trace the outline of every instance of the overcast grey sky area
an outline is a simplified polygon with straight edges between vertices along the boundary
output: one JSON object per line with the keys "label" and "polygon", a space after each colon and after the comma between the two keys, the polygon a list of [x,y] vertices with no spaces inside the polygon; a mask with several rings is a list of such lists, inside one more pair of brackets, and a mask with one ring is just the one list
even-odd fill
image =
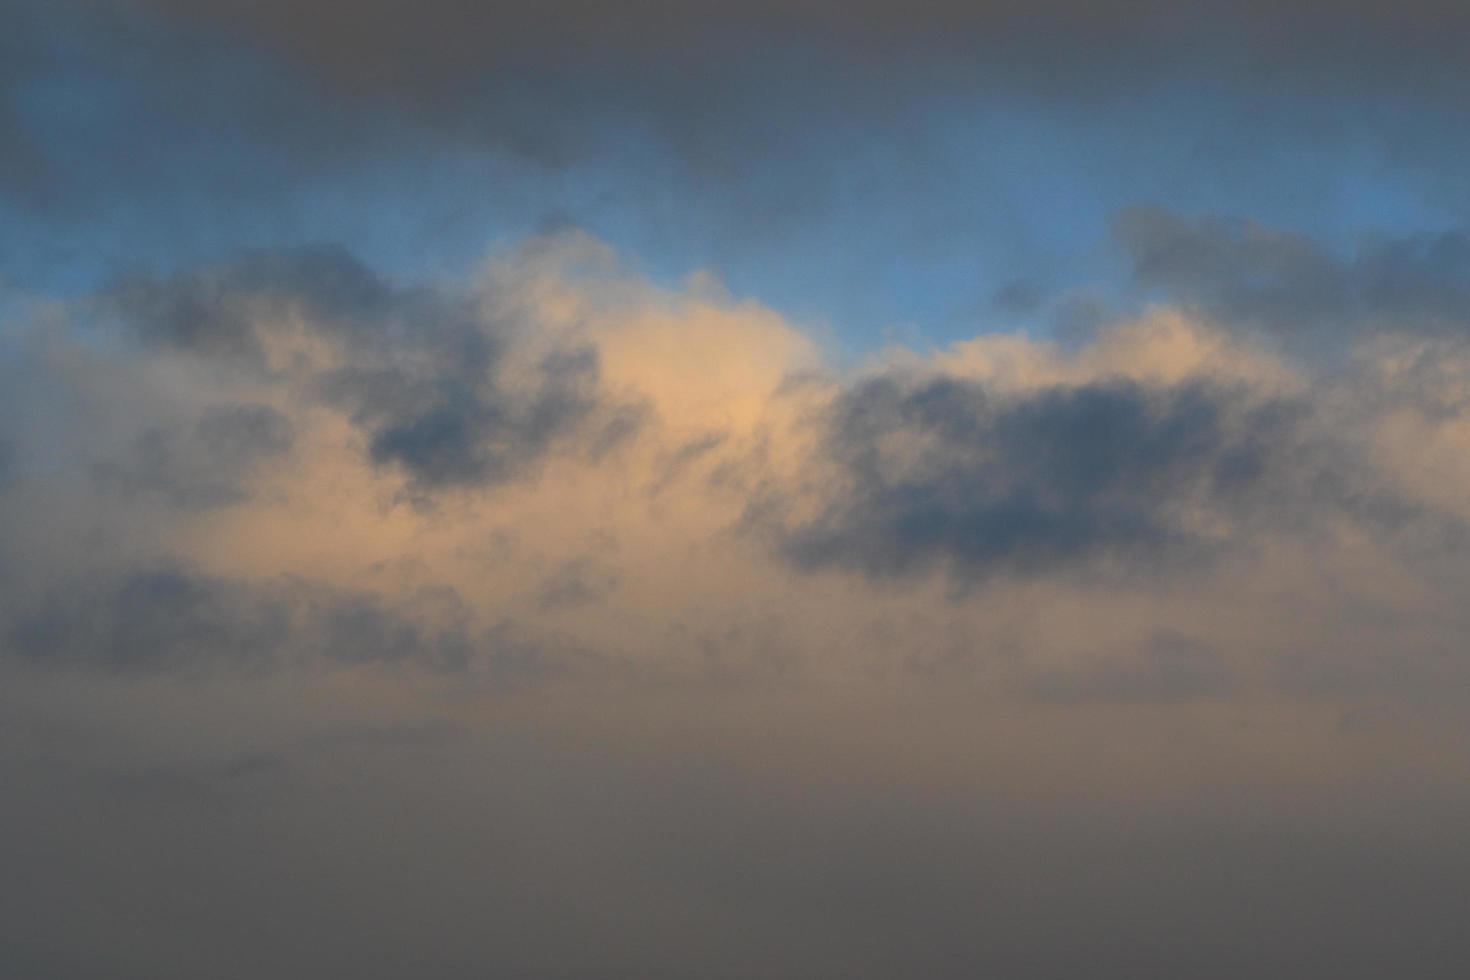
{"label": "overcast grey sky area", "polygon": [[1456,3],[857,0],[550,0],[0,0],[0,980],[454,980],[1278,978],[1463,978],[1470,969],[1470,353],[1470,9]]}

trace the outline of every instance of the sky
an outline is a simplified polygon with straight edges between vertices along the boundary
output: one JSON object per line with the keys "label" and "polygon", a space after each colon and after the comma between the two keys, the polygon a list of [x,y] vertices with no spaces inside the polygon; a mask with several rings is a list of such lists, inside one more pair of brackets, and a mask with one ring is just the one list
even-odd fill
{"label": "sky", "polygon": [[1470,277],[1470,12],[1459,3],[859,0],[548,0],[0,0],[0,976],[42,980],[622,978],[1463,978],[1470,963]]}

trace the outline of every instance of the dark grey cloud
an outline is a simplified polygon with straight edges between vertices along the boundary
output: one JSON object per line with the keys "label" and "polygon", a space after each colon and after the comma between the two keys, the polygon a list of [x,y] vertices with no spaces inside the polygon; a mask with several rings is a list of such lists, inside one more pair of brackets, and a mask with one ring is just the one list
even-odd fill
{"label": "dark grey cloud", "polygon": [[1137,283],[1177,301],[1192,305],[1225,322],[1266,329],[1292,338],[1314,340],[1349,339],[1366,331],[1410,330],[1460,336],[1470,330],[1470,237],[1459,230],[1366,240],[1348,254],[1339,254],[1308,237],[1248,221],[1209,216],[1190,218],[1159,208],[1137,208],[1119,216],[1114,235],[1131,260]]}
{"label": "dark grey cloud", "polygon": [[[0,95],[0,189],[16,189],[20,193],[29,193],[44,181],[44,163],[37,150],[27,137],[19,112]],[[4,59],[4,52],[0,50],[0,59]],[[0,78],[0,90],[5,82]]]}
{"label": "dark grey cloud", "polygon": [[783,529],[780,550],[800,567],[849,567],[874,576],[895,576],[946,564],[963,580],[1000,572],[1037,573],[1104,562],[1116,571],[1204,558],[1223,543],[1192,527],[1186,515],[1195,509],[1239,520],[1281,504],[1270,500],[1284,474],[1312,483],[1313,459],[1296,454],[1309,406],[1285,400],[1254,400],[1246,393],[1198,381],[1158,389],[1124,380],[1098,382],[1013,396],[995,394],[979,383],[951,377],[913,381],[885,374],[842,393],[826,425],[825,450],[841,474],[840,485],[814,518]]}
{"label": "dark grey cloud", "polygon": [[1110,64],[1115,72],[1131,59],[1133,72],[1186,67],[1204,52],[1224,52],[1241,68],[1287,71],[1306,77],[1329,72],[1370,80],[1404,76],[1428,83],[1458,74],[1457,45],[1470,35],[1470,18],[1457,4],[1420,0],[1392,16],[1375,3],[1320,0],[1236,3],[1211,0],[1182,7],[1162,0],[1109,0],[1103,3],[1050,0],[1035,4],[933,0],[899,4],[890,0],[733,3],[721,0],[674,4],[650,0],[618,5],[616,11],[594,0],[567,0],[535,6],[443,0],[407,7],[392,0],[290,2],[286,0],[145,0],[143,6],[251,38],[353,90],[386,89],[437,97],[492,69],[564,62],[594,67],[635,60],[684,62],[691,67],[719,51],[750,57],[775,40],[796,39],[849,48],[870,57],[988,53],[1012,68],[1039,59],[1039,72],[1061,70],[1073,80],[1088,73],[1086,64]]}
{"label": "dark grey cloud", "polygon": [[[1030,277],[1052,282],[1096,231],[1101,214],[1158,189],[1176,207],[1226,191],[1247,212],[1329,225],[1345,212],[1318,177],[1324,160],[1343,160],[1346,174],[1390,171],[1417,190],[1442,181],[1458,197],[1464,96],[1458,57],[1432,55],[1459,27],[1450,10],[1380,23],[1367,8],[1194,5],[969,4],[700,4],[560,5],[530,10],[494,3],[172,3],[18,0],[36,10],[16,46],[55,53],[15,68],[10,132],[46,188],[6,181],[15,221],[0,258],[17,279],[71,288],[145,255],[163,267],[248,244],[344,239],[385,262],[457,262],[495,235],[533,228],[548,214],[563,215],[636,251],[666,274],[711,267],[798,316],[835,316],[872,336],[893,320],[952,324],[1001,281]],[[940,271],[951,260],[976,263],[976,293]],[[896,271],[905,284],[887,296],[871,285]],[[1062,181],[1075,225],[1052,210]]]}
{"label": "dark grey cloud", "polygon": [[1012,279],[995,290],[990,297],[990,304],[1004,313],[1015,315],[1031,314],[1040,309],[1047,298],[1045,289],[1037,282],[1024,279]]}
{"label": "dark grey cloud", "polygon": [[273,659],[292,637],[293,613],[285,599],[235,587],[227,582],[173,566],[132,571],[56,586],[32,608],[17,612],[6,630],[5,645],[14,656],[47,664],[96,666],[120,671],[153,670],[181,665],[212,666],[221,661],[249,668],[260,666]]}
{"label": "dark grey cloud", "polygon": [[[1383,93],[1460,111],[1468,80],[1458,54],[1470,33],[1470,18],[1448,5],[1419,0],[1412,14],[1388,17],[1372,5],[1303,0],[1282,4],[1236,4],[1053,0],[1037,5],[926,0],[918,4],[699,0],[677,4],[648,0],[612,7],[588,0],[535,5],[438,0],[410,6],[397,2],[195,0],[19,0],[11,30],[17,48],[54,54],[13,60],[8,88],[14,106],[34,79],[113,80],[128,132],[78,148],[78,135],[92,120],[67,115],[40,127],[17,107],[0,124],[13,189],[30,202],[86,202],[175,181],[203,192],[266,197],[303,175],[346,163],[390,159],[412,166],[426,144],[486,146],[535,165],[562,166],[592,157],[613,168],[631,165],[617,154],[620,137],[653,134],[697,173],[738,185],[774,153],[788,157],[788,181],[761,180],[759,202],[800,205],[823,187],[805,168],[830,176],[831,160],[800,161],[790,152],[806,129],[834,130],[833,121],[880,121],[903,133],[916,105],[964,93],[1000,93],[1087,102],[1167,81],[1293,86],[1293,90],[1376,97]],[[51,186],[43,195],[20,179],[27,173]]]}
{"label": "dark grey cloud", "polygon": [[34,194],[45,181],[45,161],[31,138],[18,98],[18,90],[29,80],[44,74],[55,66],[44,40],[46,33],[42,6],[26,2],[17,2],[0,11],[0,191],[14,189],[24,194]]}
{"label": "dark grey cloud", "polygon": [[[364,375],[353,371],[336,374],[327,383],[330,390],[353,408],[354,416],[370,435],[370,456],[375,463],[401,466],[420,489],[501,483],[522,473],[549,450],[555,441],[586,421],[598,406],[598,358],[592,349],[554,353],[539,362],[534,391],[511,392],[484,378],[485,366],[476,367],[475,360],[447,360],[427,374],[406,365],[384,365]],[[611,423],[622,429],[620,416]]]}
{"label": "dark grey cloud", "polygon": [[262,322],[270,316],[294,313],[308,317],[314,329],[344,331],[382,327],[384,319],[410,303],[340,245],[314,245],[277,250],[247,252],[225,262],[184,269],[164,279],[135,275],[110,286],[100,300],[104,313],[117,318],[146,343],[210,354],[260,356]]}
{"label": "dark grey cloud", "polygon": [[206,676],[222,673],[232,675],[329,665],[400,664],[435,669],[463,668],[473,659],[475,640],[454,617],[439,623],[373,595],[348,592],[304,581],[247,582],[206,574],[176,563],[164,562],[110,573],[100,570],[52,583],[35,598],[6,608],[7,619],[0,626],[0,654],[22,663],[49,669],[80,669],[128,675]]}
{"label": "dark grey cloud", "polygon": [[[1470,37],[1470,19],[1450,4],[1419,0],[1411,13],[1389,17],[1372,4],[1310,0],[1243,4],[1209,0],[1184,7],[1161,0],[1051,1],[1040,3],[869,0],[862,3],[639,0],[614,7],[588,0],[536,5],[430,0],[427,4],[216,0],[118,0],[124,10],[142,10],[201,44],[263,54],[306,97],[307,114],[262,77],[260,108],[239,113],[258,127],[257,142],[280,145],[294,158],[323,160],[391,155],[426,138],[487,147],[537,166],[559,168],[591,160],[605,172],[623,171],[615,193],[649,193],[632,178],[647,158],[624,156],[629,142],[651,137],[655,157],[678,179],[714,180],[736,206],[722,220],[737,226],[744,211],[811,214],[872,138],[927,142],[921,120],[929,108],[955,98],[1003,98],[1068,106],[1101,104],[1170,86],[1237,87],[1265,94],[1294,132],[1332,125],[1289,107],[1290,95],[1409,103],[1460,118],[1470,83],[1459,54]],[[385,139],[360,133],[362,116],[412,122]],[[1403,143],[1394,124],[1371,122],[1372,144]],[[752,236],[781,221],[766,216]],[[1213,112],[1207,97],[1192,111]],[[274,115],[292,122],[271,129]]]}
{"label": "dark grey cloud", "polygon": [[[299,323],[310,332],[341,344],[342,364],[317,371],[299,384],[310,397],[345,410],[366,435],[368,456],[375,464],[401,469],[415,493],[502,483],[522,475],[567,437],[583,433],[587,453],[602,454],[637,430],[642,417],[636,406],[608,403],[599,390],[598,353],[587,347],[565,346],[549,350],[510,384],[503,371],[517,327],[514,313],[484,313],[474,297],[426,288],[403,288],[386,282],[338,245],[247,253],[229,262],[182,271],[166,278],[134,277],[107,289],[97,304],[104,320],[115,321],[145,344],[198,354],[246,371],[266,371],[264,344],[268,333]],[[141,448],[165,456],[170,448],[158,437]],[[199,440],[218,443],[214,436],[200,430]]]}

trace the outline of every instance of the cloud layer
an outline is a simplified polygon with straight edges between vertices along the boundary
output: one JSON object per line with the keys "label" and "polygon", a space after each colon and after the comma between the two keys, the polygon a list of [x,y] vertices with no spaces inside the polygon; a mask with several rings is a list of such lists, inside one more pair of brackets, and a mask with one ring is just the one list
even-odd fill
{"label": "cloud layer", "polygon": [[[702,279],[670,291],[639,281],[602,244],[572,233],[494,257],[470,283],[391,284],[339,249],[259,253],[163,279],[133,279],[43,315],[12,339],[35,394],[19,389],[9,432],[10,553],[25,555],[31,570],[11,612],[28,657],[69,661],[150,660],[117,653],[131,635],[187,644],[253,650],[268,625],[297,634],[331,629],[260,595],[320,593],[327,608],[361,593],[391,607],[408,595],[442,595],[469,649],[513,626],[530,640],[635,670],[703,671],[683,647],[719,649],[731,635],[747,667],[794,660],[824,672],[844,665],[810,645],[814,619],[791,596],[881,597],[894,582],[934,597],[946,620],[969,615],[961,596],[1048,586],[1074,601],[1176,602],[1180,589],[1208,604],[1236,602],[1237,576],[1305,575],[1330,566],[1336,589],[1381,591],[1383,582],[1342,578],[1341,556],[1353,551],[1399,568],[1389,608],[1429,601],[1463,531],[1454,458],[1464,434],[1460,340],[1393,319],[1328,363],[1287,361],[1231,328],[1163,307],[1111,324],[1074,351],[1021,335],[987,335],[932,354],[896,349],[863,366],[834,371],[800,329]],[[104,566],[122,577],[60,592],[122,617],[96,626],[44,598],[52,581],[94,580]],[[181,603],[209,621],[158,632],[147,610]],[[1449,648],[1454,626],[1430,644]]]}
{"label": "cloud layer", "polygon": [[559,2],[520,6],[464,0],[15,0],[0,10],[0,968],[4,978],[607,977],[1464,977],[1470,739],[1470,270],[1465,12],[1453,3],[1217,3]]}
{"label": "cloud layer", "polygon": [[[730,976],[888,975],[908,963],[939,977],[994,970],[1130,975],[1142,958],[1205,977],[1283,965],[1366,976],[1429,942],[1460,955],[1448,920],[1462,855],[1464,661],[1470,354],[1461,335],[1393,319],[1346,333],[1341,357],[1301,360],[1213,308],[1158,306],[1108,323],[1080,345],[994,332],[936,351],[896,347],[840,368],[804,330],[703,275],[672,288],[649,284],[591,237],[562,232],[490,256],[468,280],[393,281],[338,248],[260,252],[33,307],[7,334],[0,631],[7,736],[0,769],[29,802],[4,817],[29,857],[11,860],[32,897],[4,915],[6,968],[153,977],[222,955],[254,970],[388,977],[406,961],[432,977],[485,968],[537,975],[684,975],[717,948]],[[1208,957],[1221,919],[1252,939],[1247,952]],[[1295,895],[1243,920],[1238,903],[1255,887]],[[586,952],[557,952],[549,923],[576,931]],[[242,947],[219,931],[246,921],[267,938]],[[86,881],[102,904],[74,907],[64,896]],[[186,915],[180,897],[198,885],[214,896]],[[1170,940],[1128,924],[1134,915],[1169,925]],[[213,891],[220,880],[241,882],[241,907]],[[1421,801],[1408,810],[1381,806],[1384,792]],[[1358,929],[1399,916],[1388,939]],[[1082,910],[1122,901],[1116,922]],[[202,856],[171,864],[170,839]]]}

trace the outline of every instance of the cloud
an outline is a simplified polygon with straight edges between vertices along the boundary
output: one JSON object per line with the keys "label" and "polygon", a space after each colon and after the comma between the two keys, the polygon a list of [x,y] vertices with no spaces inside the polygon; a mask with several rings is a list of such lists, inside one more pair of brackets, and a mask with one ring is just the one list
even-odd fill
{"label": "cloud", "polygon": [[[1018,334],[981,335],[940,352],[892,351],[856,371],[825,367],[814,341],[779,315],[697,278],[675,289],[648,284],[587,236],[568,232],[498,254],[466,280],[393,284],[339,247],[259,253],[114,286],[35,325],[15,416],[48,420],[25,436],[12,471],[5,554],[36,569],[8,603],[12,639],[31,663],[133,664],[168,673],[208,646],[238,665],[431,663],[517,678],[676,678],[768,683],[795,672],[939,665],[983,673],[1001,655],[999,641],[967,639],[986,612],[1015,590],[1054,589],[1065,606],[1100,588],[1121,602],[1161,603],[1184,589],[1208,608],[1243,601],[1244,568],[1312,592],[1315,565],[1351,547],[1402,574],[1376,577],[1385,608],[1427,601],[1419,590],[1458,561],[1453,548],[1466,514],[1457,494],[1465,380],[1449,353],[1362,346],[1351,372],[1285,363],[1243,336],[1169,308],[1107,326],[1071,347]],[[1090,653],[1072,636],[1055,641],[1075,657],[1129,658],[1152,642],[1125,616]],[[951,611],[884,653],[885,620],[932,617],[937,606]],[[1236,649],[1216,628],[1187,621],[1155,623],[1214,648]],[[1357,575],[1322,595],[1319,629],[1348,594],[1371,586]],[[430,616],[411,596],[452,596]],[[851,639],[817,629],[823,620],[849,623]],[[1291,638],[1317,649],[1328,635]]]}
{"label": "cloud", "polygon": [[111,492],[161,495],[170,505],[182,508],[220,506],[238,501],[253,471],[261,464],[289,451],[293,443],[291,424],[280,412],[266,405],[229,405],[212,407],[183,431],[152,426],[135,439],[129,459],[99,461],[94,470],[95,478]]}
{"label": "cloud", "polygon": [[243,674],[287,668],[307,669],[327,665],[411,663],[430,670],[462,667],[469,661],[472,642],[453,621],[434,625],[373,595],[345,593],[320,584],[296,581],[252,582],[221,578],[174,563],[109,572],[99,570],[80,580],[54,583],[32,607],[13,610],[1,647],[12,656],[48,668],[99,670],[107,673],[206,676],[214,673]]}
{"label": "cloud", "polygon": [[[565,0],[532,11],[452,0],[436,0],[411,12],[388,0],[349,5],[332,0],[303,3],[276,2],[152,0],[146,5],[178,18],[214,25],[266,45],[354,90],[382,89],[424,96],[444,95],[487,73],[543,62],[605,66],[634,60],[694,62],[693,53],[748,52],[773,39],[798,39],[851,48],[869,55],[994,55],[1013,69],[1026,59],[1064,70],[1064,80],[1088,77],[1090,65],[1107,64],[1118,73],[1130,55],[1147,54],[1131,71],[1183,70],[1189,62],[1170,49],[1229,53],[1275,71],[1286,70],[1290,52],[1296,53],[1300,76],[1327,68],[1345,74],[1435,77],[1425,64],[1413,65],[1414,53],[1437,68],[1453,64],[1454,39],[1464,37],[1470,22],[1459,10],[1430,0],[1412,5],[1410,16],[1390,17],[1370,3],[1335,4],[1316,0],[1248,4],[1202,3],[1183,11],[1162,1],[1090,3],[1054,0],[1022,8],[1007,3],[931,0],[899,5],[886,0],[841,4],[820,0],[736,4],[718,0],[702,0],[673,9],[656,2],[629,3],[615,16],[594,1]],[[1077,55],[1082,64],[1060,65],[1066,55]],[[1363,61],[1357,66],[1348,59],[1355,51]]]}
{"label": "cloud", "polygon": [[1277,481],[1297,440],[1305,406],[1284,401],[1255,402],[1245,393],[1196,382],[1152,389],[1127,380],[1104,381],[997,397],[978,382],[942,377],[914,381],[888,376],[868,380],[841,394],[833,408],[825,445],[841,475],[842,488],[812,517],[785,530],[782,551],[802,567],[847,566],[881,578],[946,566],[962,579],[981,579],[995,573],[1040,574],[1097,563],[1114,570],[1197,561],[1227,543],[1243,544],[1237,512]]}
{"label": "cloud", "polygon": [[[9,583],[0,611],[7,660],[18,669],[137,678],[379,672],[458,677],[465,690],[591,692],[601,689],[786,690],[805,683],[983,684],[1061,705],[1232,701],[1275,689],[1305,698],[1433,696],[1462,673],[1450,649],[1462,618],[1448,588],[1463,573],[1466,373],[1461,340],[1382,342],[1366,334],[1346,366],[1282,360],[1252,338],[1181,308],[1157,308],[1067,344],[1015,334],[982,334],[939,351],[890,350],[860,366],[837,369],[798,325],[699,276],[675,287],[650,284],[587,235],[564,232],[497,253],[464,279],[393,283],[339,247],[250,253],[160,277],[130,279],[16,327],[7,439],[15,446],[0,537]],[[1380,685],[1387,642],[1401,650],[1400,684]],[[1315,664],[1312,685],[1294,682],[1289,663]],[[1177,650],[1158,637],[1191,638]]]}
{"label": "cloud", "polygon": [[1116,222],[1115,236],[1131,260],[1134,278],[1140,285],[1226,322],[1267,330],[1308,345],[1328,343],[1340,349],[1362,333],[1405,331],[1442,335],[1462,335],[1470,326],[1470,237],[1458,231],[1369,239],[1349,255],[1338,255],[1303,234],[1269,228],[1253,222],[1212,217],[1189,218],[1158,208],[1138,208],[1123,213]]}
{"label": "cloud", "polygon": [[[51,304],[10,329],[0,425],[14,450],[0,518],[0,785],[0,854],[15,886],[0,892],[0,974],[155,976],[228,962],[259,975],[450,977],[469,974],[689,976],[718,956],[731,976],[1135,975],[1143,961],[1194,977],[1303,970],[1374,977],[1433,945],[1463,973],[1455,895],[1465,867],[1466,536],[1470,347],[1460,336],[1362,336],[1344,365],[1284,357],[1188,308],[1157,308],[1071,341],[986,333],[941,350],[889,349],[855,366],[838,363],[798,324],[705,278],[651,283],[586,236],[561,233],[497,253],[460,280],[392,282],[341,250],[246,256]],[[416,433],[398,456],[374,451],[398,429]],[[423,419],[454,416],[449,436],[429,440]]]}
{"label": "cloud", "polygon": [[[539,377],[533,394],[510,397],[480,381],[472,360],[425,379],[387,369],[367,375],[334,375],[327,383],[337,396],[356,403],[354,417],[370,431],[370,455],[375,463],[401,465],[418,487],[488,484],[514,478],[548,451],[555,441],[586,420],[598,406],[596,390],[598,363],[593,350],[551,353],[537,365]],[[623,429],[624,415],[610,422]]]}
{"label": "cloud", "polygon": [[[98,307],[103,320],[115,320],[144,343],[213,358],[235,371],[262,371],[266,377],[288,376],[297,396],[313,398],[347,412],[366,437],[368,457],[377,465],[402,470],[415,491],[455,486],[481,486],[517,478],[563,440],[602,417],[591,440],[604,449],[626,436],[639,421],[634,407],[605,404],[599,391],[598,352],[585,346],[551,344],[523,365],[508,348],[524,329],[499,296],[456,295],[446,290],[394,288],[339,246],[250,253],[220,266],[182,272],[167,279],[134,278],[108,289]],[[149,433],[140,449],[164,455],[163,437]],[[161,473],[163,460],[154,459],[152,469]]]}
{"label": "cloud", "polygon": [[[942,151],[951,134],[933,131],[931,110],[960,98],[971,120],[996,97],[1028,104],[1101,107],[1165,84],[1342,99],[1386,98],[1458,116],[1467,84],[1453,39],[1465,39],[1470,22],[1444,5],[1425,0],[1415,16],[1386,18],[1366,4],[1205,4],[1048,2],[1039,6],[930,0],[917,4],[760,3],[624,4],[614,16],[599,4],[573,0],[531,10],[449,0],[408,8],[390,0],[367,3],[114,0],[49,4],[23,0],[9,26],[18,55],[0,84],[6,92],[11,197],[25,209],[41,206],[79,217],[146,192],[168,200],[170,216],[217,210],[231,194],[251,203],[236,218],[260,233],[261,204],[287,208],[299,222],[312,207],[291,208],[289,192],[325,173],[333,178],[316,195],[330,199],[341,184],[370,173],[369,190],[406,181],[431,197],[447,173],[424,165],[468,148],[503,156],[534,171],[590,168],[613,196],[647,194],[689,181],[679,202],[701,211],[716,205],[703,193],[714,181],[733,205],[721,220],[764,228],[781,225],[781,214],[743,214],[752,209],[809,213],[853,180],[866,190],[875,167],[922,166]],[[470,167],[438,230],[489,180],[506,178],[512,168]],[[886,159],[867,155],[878,138],[917,140],[914,153]],[[1296,124],[1331,133],[1333,124],[1278,100],[1272,106]],[[976,171],[966,158],[940,205],[952,209]],[[93,86],[107,95],[96,100],[55,98],[57,85]],[[1396,124],[1375,117],[1369,124],[1375,146],[1398,134]],[[562,195],[531,218],[578,207]],[[532,180],[516,186],[516,197],[536,194]],[[170,229],[174,236],[206,234],[193,227]]]}
{"label": "cloud", "polygon": [[[1439,1],[1038,2],[439,0],[0,0],[0,977],[272,977],[1178,977],[1466,975],[1470,722],[1470,343],[1462,187],[1470,14]],[[1142,198],[1114,227],[1127,269],[1097,247],[1109,214]]]}
{"label": "cloud", "polygon": [[21,656],[59,664],[74,663],[124,671],[178,662],[233,661],[249,667],[273,656],[291,636],[289,611],[281,601],[234,590],[220,581],[167,568],[124,574],[120,579],[59,588],[37,609],[21,614],[8,632],[6,646]]}
{"label": "cloud", "polygon": [[294,314],[307,320],[313,330],[349,332],[379,328],[385,319],[406,304],[403,298],[340,245],[323,245],[247,253],[220,265],[185,270],[165,280],[138,276],[125,279],[108,289],[101,303],[106,313],[119,319],[145,342],[209,354],[263,357],[264,332],[273,327],[273,319]]}

